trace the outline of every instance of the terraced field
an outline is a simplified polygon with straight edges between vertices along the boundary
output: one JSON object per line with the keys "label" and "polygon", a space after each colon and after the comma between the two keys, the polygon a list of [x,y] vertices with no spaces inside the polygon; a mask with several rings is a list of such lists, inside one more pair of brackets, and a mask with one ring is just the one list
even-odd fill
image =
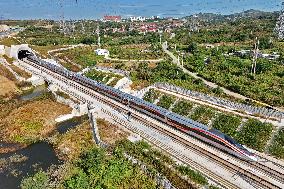
{"label": "terraced field", "polygon": [[283,148],[284,142],[284,129],[280,130],[275,136],[270,146],[268,146],[268,141],[271,139],[273,130],[275,129],[273,125],[269,123],[264,123],[256,119],[242,119],[242,117],[226,112],[221,112],[220,110],[210,107],[192,102],[184,99],[180,99],[176,102],[176,97],[162,92],[154,89],[150,89],[144,96],[143,99],[148,101],[152,103],[157,101],[157,105],[166,109],[170,109],[171,111],[199,122],[204,124],[211,128],[215,128],[228,135],[232,137],[240,143],[258,151],[264,152],[267,147],[270,154],[280,158],[284,158],[284,152]]}

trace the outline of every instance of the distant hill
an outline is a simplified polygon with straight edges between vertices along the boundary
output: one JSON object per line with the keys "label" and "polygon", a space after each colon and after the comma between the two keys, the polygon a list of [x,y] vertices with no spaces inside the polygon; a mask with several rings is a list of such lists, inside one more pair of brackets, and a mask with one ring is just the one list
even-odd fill
{"label": "distant hill", "polygon": [[257,18],[255,19],[264,18],[277,18],[279,14],[279,12],[267,12],[251,9],[243,12],[231,14],[229,15],[225,15],[210,13],[201,13],[185,17],[187,19],[197,19],[206,21],[215,22],[229,20],[234,20],[242,18]]}

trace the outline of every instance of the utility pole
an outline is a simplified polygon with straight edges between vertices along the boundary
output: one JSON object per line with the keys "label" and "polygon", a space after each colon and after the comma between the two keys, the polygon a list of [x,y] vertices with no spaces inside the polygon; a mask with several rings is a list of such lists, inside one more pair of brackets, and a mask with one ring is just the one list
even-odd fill
{"label": "utility pole", "polygon": [[162,43],[162,32],[164,31],[160,30],[157,32],[159,32],[160,42],[161,45]]}
{"label": "utility pole", "polygon": [[84,22],[83,20],[81,23],[82,31],[82,33],[85,34],[85,29],[83,21]]}
{"label": "utility pole", "polygon": [[60,27],[61,31],[65,34],[63,35],[67,34],[64,32],[66,31],[65,28],[65,24],[64,9],[64,0],[60,0],[59,4],[60,3],[61,14],[60,17]]}
{"label": "utility pole", "polygon": [[182,57],[181,64],[183,68],[184,62],[184,52],[181,53]]}
{"label": "utility pole", "polygon": [[96,30],[96,33],[98,37],[98,44],[99,48],[101,48],[100,37],[100,32],[99,23]]}
{"label": "utility pole", "polygon": [[256,72],[257,58],[258,58],[259,50],[259,41],[257,37],[256,37],[253,54],[253,60],[252,65],[251,72],[254,76],[255,79]]}

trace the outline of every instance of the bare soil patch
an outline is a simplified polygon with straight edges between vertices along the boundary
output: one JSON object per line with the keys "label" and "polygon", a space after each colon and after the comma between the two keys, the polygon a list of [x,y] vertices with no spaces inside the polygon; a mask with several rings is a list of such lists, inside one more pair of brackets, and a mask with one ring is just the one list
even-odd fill
{"label": "bare soil patch", "polygon": [[82,152],[87,150],[93,146],[95,144],[93,140],[92,130],[88,121],[86,121],[79,125],[75,128],[68,131],[64,134],[62,134],[54,135],[53,137],[49,138],[49,140],[53,145],[54,146],[57,153],[57,156],[61,159],[68,160],[72,160],[78,158]]}
{"label": "bare soil patch", "polygon": [[10,98],[16,94],[20,92],[18,88],[17,87],[14,82],[1,75],[0,76],[0,98],[1,96],[5,98]]}
{"label": "bare soil patch", "polygon": [[59,115],[66,114],[71,112],[71,108],[67,106],[57,103],[50,99],[41,100],[30,102],[12,110],[5,118],[3,118],[0,124],[1,130],[0,135],[5,136],[4,140],[8,142],[16,142],[25,144],[29,144],[37,141],[45,137],[55,129],[56,125],[55,120]]}
{"label": "bare soil patch", "polygon": [[121,141],[122,139],[126,139],[129,134],[125,131],[121,129],[116,125],[114,125],[110,123],[103,119],[98,119],[97,122],[98,127],[100,135],[101,140],[109,144],[114,144],[118,141]]}

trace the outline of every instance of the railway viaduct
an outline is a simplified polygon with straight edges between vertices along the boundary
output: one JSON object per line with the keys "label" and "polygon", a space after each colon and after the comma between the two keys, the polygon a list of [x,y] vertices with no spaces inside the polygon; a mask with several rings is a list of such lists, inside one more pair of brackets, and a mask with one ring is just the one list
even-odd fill
{"label": "railway viaduct", "polygon": [[[55,85],[64,92],[77,99],[81,102],[81,107],[85,107],[86,112],[91,116],[91,120],[93,124],[94,135],[96,136],[98,132],[96,126],[96,118],[101,118],[106,120],[115,125],[118,125],[124,129],[140,136],[157,147],[167,152],[181,162],[189,165],[195,169],[198,170],[213,181],[220,184],[226,188],[253,188],[252,184],[247,180],[222,166],[210,161],[205,157],[203,157],[189,149],[183,144],[179,142],[174,138],[165,133],[171,133],[185,140],[190,140],[188,136],[168,127],[168,126],[134,110],[126,106],[100,94],[95,91],[84,86],[72,80],[70,80],[43,67],[37,68],[35,64],[24,59],[22,60],[18,60],[20,67],[36,76],[45,80],[49,84]],[[26,48],[18,51],[17,59],[20,56],[25,56],[26,53],[31,53]],[[99,137],[95,137],[96,142],[100,143]],[[131,117],[128,116],[130,111],[131,113]]]}

